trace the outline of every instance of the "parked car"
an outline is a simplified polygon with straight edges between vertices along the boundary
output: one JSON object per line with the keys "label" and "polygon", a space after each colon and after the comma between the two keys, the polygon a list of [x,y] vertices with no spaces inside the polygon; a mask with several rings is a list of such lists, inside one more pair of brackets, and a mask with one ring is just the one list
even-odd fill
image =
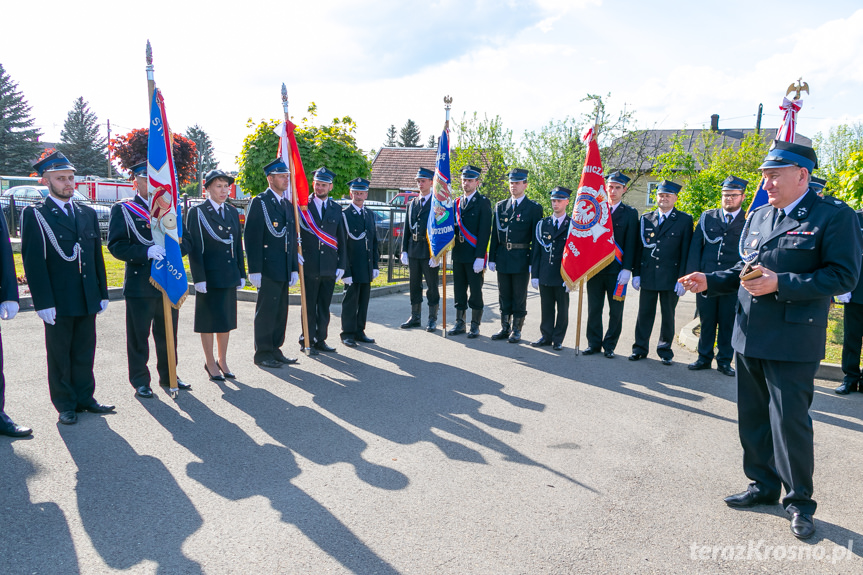
{"label": "parked car", "polygon": [[[365,201],[364,208],[369,209],[375,220],[379,251],[381,255],[386,255],[390,253],[390,245],[391,241],[396,244],[392,251],[394,253],[400,253],[400,244],[404,226],[405,212],[403,208],[395,207],[387,203],[374,201]],[[348,199],[335,200],[343,208],[352,202]],[[391,221],[392,219],[392,238],[390,237]]]}
{"label": "parked car", "polygon": [[[49,196],[49,190],[47,186],[31,185],[12,187],[3,192],[1,201],[3,212],[9,222],[9,213],[11,209],[11,203],[10,199],[14,197],[15,203],[15,212],[13,216],[17,228],[20,224],[21,214],[24,208],[29,205],[43,200]],[[93,208],[96,212],[102,237],[107,239],[110,206],[92,201],[78,191],[73,191],[73,198],[76,202],[88,205]]]}
{"label": "parked car", "polygon": [[389,205],[394,206],[401,207],[405,207],[407,203],[411,201],[415,197],[420,194],[417,192],[401,192],[397,194],[390,200]]}

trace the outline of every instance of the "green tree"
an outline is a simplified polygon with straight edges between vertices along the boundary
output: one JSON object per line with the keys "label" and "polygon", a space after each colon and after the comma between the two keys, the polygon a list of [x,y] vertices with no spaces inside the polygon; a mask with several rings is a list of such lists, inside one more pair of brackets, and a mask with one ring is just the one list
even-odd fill
{"label": "green tree", "polygon": [[863,150],[858,150],[850,153],[846,158],[844,167],[837,174],[837,183],[836,187],[832,189],[833,194],[843,200],[856,209],[860,209],[863,204]]}
{"label": "green tree", "polygon": [[398,132],[397,128],[392,124],[387,131],[386,139],[382,147],[396,147],[398,144]]}
{"label": "green tree", "polygon": [[[335,199],[348,194],[347,182],[358,177],[369,178],[371,171],[371,162],[357,146],[355,137],[356,123],[348,116],[333,119],[330,125],[314,126],[312,122],[317,114],[317,106],[313,103],[307,108],[311,118],[304,117],[295,131],[295,135],[308,181],[312,186],[313,171],[319,167],[325,166],[336,174],[332,195]],[[240,186],[251,194],[256,195],[267,189],[267,182],[262,168],[276,157],[279,144],[279,139],[274,130],[283,120],[262,120],[256,125],[250,118],[247,125],[253,131],[244,140],[237,162],[240,168],[237,180]]]}
{"label": "green tree", "polygon": [[435,149],[437,148],[439,139],[437,138],[432,134],[433,135],[430,135],[426,145],[426,148]]}
{"label": "green tree", "polygon": [[556,186],[563,186],[576,191],[580,182],[586,154],[586,147],[582,139],[583,126],[573,118],[568,117],[563,120],[551,121],[537,131],[526,131],[520,147],[520,166],[530,170],[527,196],[542,205],[547,213],[550,209],[549,191]]}
{"label": "green tree", "polygon": [[107,154],[107,139],[99,135],[99,126],[97,117],[82,96],[74,101],[73,108],[68,112],[57,148],[61,152],[74,164],[79,175],[96,175],[114,177],[117,173],[113,166],[109,164]]}
{"label": "green tree", "polygon": [[509,188],[506,176],[511,164],[518,160],[518,152],[513,140],[512,130],[504,128],[502,120],[498,115],[493,118],[484,116],[481,120],[475,111],[472,116],[463,115],[461,122],[451,126],[454,144],[451,140],[451,159],[450,166],[455,189],[460,189],[459,172],[464,165],[470,164],[482,168],[483,172],[481,178],[483,194],[489,197],[493,204],[509,196]]}
{"label": "green tree", "polygon": [[219,164],[214,155],[214,150],[211,139],[205,131],[196,124],[186,130],[185,136],[196,144],[197,155],[195,165],[195,179],[196,183],[201,181],[202,175],[211,170],[217,169]]}
{"label": "green tree", "polygon": [[41,134],[38,129],[33,127],[34,119],[30,116],[31,108],[16,85],[0,63],[0,173],[8,175],[26,175],[32,172],[31,162],[37,159],[42,148],[38,141]]}
{"label": "green tree", "polygon": [[409,147],[413,148],[420,147],[419,143],[421,139],[421,134],[419,128],[414,121],[409,118],[399,132],[399,138],[398,145],[401,147]]}
{"label": "green tree", "polygon": [[819,167],[814,174],[827,180],[827,193],[835,195],[853,206],[860,206],[863,199],[863,182],[859,181],[860,158],[863,157],[863,123],[858,122],[853,124],[844,124],[831,128],[827,135],[818,132],[813,140],[813,145],[819,158]]}

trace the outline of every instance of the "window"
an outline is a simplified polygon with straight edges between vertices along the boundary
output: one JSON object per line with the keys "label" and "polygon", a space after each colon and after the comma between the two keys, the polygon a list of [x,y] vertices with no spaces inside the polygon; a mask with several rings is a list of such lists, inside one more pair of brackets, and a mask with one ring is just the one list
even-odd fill
{"label": "window", "polygon": [[657,189],[659,185],[659,182],[649,182],[648,185],[646,204],[648,206],[656,206],[656,199]]}

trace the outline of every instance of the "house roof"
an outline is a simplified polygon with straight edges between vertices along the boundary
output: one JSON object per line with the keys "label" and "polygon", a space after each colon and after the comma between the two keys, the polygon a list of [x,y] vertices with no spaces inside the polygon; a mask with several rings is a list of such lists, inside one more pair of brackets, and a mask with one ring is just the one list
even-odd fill
{"label": "house roof", "polygon": [[[692,152],[694,147],[699,143],[703,132],[709,132],[709,129],[688,129],[686,130],[645,130],[631,133],[630,137],[617,139],[612,143],[609,156],[603,162],[608,170],[649,171],[653,166],[651,158],[670,151],[670,139],[678,134],[688,136],[684,144],[684,149],[688,152]],[[718,136],[716,142],[720,147],[733,146],[738,146],[746,136],[755,131],[754,127],[740,129],[717,129]],[[775,139],[778,129],[761,129],[761,135],[765,142],[769,142]],[[794,142],[808,146],[812,145],[811,139],[796,133]]]}
{"label": "house roof", "polygon": [[434,170],[437,157],[437,150],[432,148],[418,148],[384,147],[378,151],[372,163],[372,174],[370,182],[370,188],[383,189],[418,190],[415,179],[418,167],[422,167]]}

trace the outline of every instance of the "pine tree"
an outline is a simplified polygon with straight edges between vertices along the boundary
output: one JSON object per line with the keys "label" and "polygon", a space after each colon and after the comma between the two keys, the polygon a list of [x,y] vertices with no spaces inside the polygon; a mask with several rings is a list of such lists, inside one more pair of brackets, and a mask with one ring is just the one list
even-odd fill
{"label": "pine tree", "polygon": [[402,147],[411,147],[415,148],[420,147],[419,142],[420,144],[421,134],[419,128],[411,119],[408,119],[406,123],[399,132],[399,140],[398,145]]}
{"label": "pine tree", "polygon": [[206,132],[197,124],[187,129],[185,136],[195,142],[197,150],[197,157],[195,166],[196,174],[196,181],[200,181],[203,174],[211,170],[218,168],[218,162],[214,156],[214,149],[210,138]]}
{"label": "pine tree", "polygon": [[427,149],[428,148],[434,149],[437,148],[438,142],[437,144],[438,141],[433,134],[429,136],[429,139],[426,145]]}
{"label": "pine tree", "polygon": [[117,175],[116,170],[108,164],[106,138],[100,136],[97,115],[89,109],[88,103],[84,101],[83,97],[79,97],[74,103],[73,108],[68,113],[57,149],[61,152],[71,161],[79,175],[95,175],[111,177]]}
{"label": "pine tree", "polygon": [[31,162],[37,159],[42,148],[38,141],[41,134],[39,130],[33,127],[34,119],[30,117],[31,107],[18,90],[17,84],[13,82],[0,63],[0,174],[9,175],[29,175],[32,171]]}
{"label": "pine tree", "polygon": [[382,147],[396,147],[398,143],[397,140],[398,132],[397,128],[392,124],[388,129],[386,139]]}

